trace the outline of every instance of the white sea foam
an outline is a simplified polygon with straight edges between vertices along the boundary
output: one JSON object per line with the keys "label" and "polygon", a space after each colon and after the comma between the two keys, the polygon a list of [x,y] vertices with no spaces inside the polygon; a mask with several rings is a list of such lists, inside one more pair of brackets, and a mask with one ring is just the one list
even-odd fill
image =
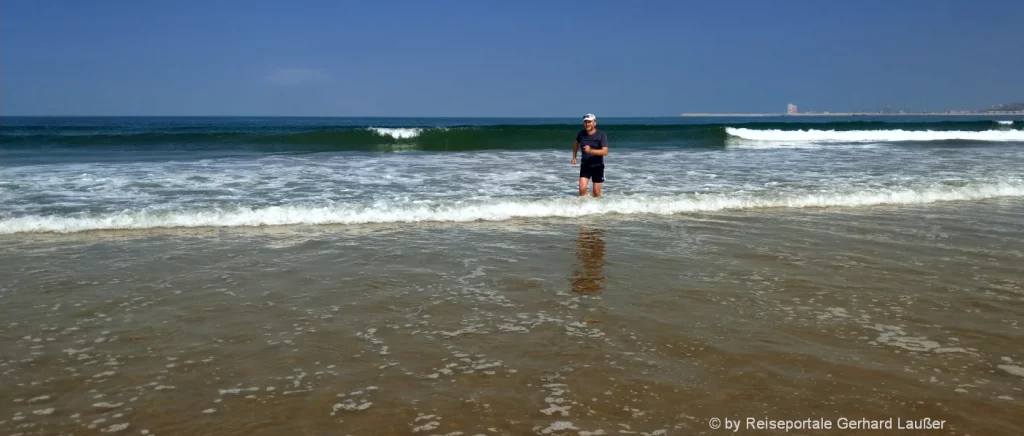
{"label": "white sea foam", "polygon": [[1020,195],[1020,162],[1024,161],[1024,148],[1008,142],[957,153],[931,147],[886,147],[880,143],[831,144],[752,141],[734,137],[730,141],[772,148],[794,144],[822,150],[777,150],[753,153],[712,150],[683,151],[618,149],[610,159],[604,198],[598,201],[576,200],[574,194],[578,167],[570,165],[566,151],[496,151],[453,153],[384,153],[269,156],[167,161],[0,166],[0,234],[28,232],[70,232],[98,229],[140,229],[170,227],[246,226],[496,220],[543,217],[572,217],[610,213],[630,214],[698,212],[768,207],[843,206],[978,199]]}
{"label": "white sea foam", "polygon": [[759,141],[802,141],[825,142],[886,142],[919,141],[967,140],[978,141],[1024,142],[1024,130],[951,131],[931,130],[912,131],[904,130],[852,130],[848,131],[836,130],[798,130],[756,129],[727,127],[726,131],[730,136]]}
{"label": "white sea foam", "polygon": [[1024,378],[1024,367],[1017,366],[1013,365],[998,365],[998,369],[999,368],[1011,374],[1019,376]]}
{"label": "white sea foam", "polygon": [[102,432],[107,433],[114,433],[122,431],[128,428],[131,425],[127,423],[122,423],[118,424],[114,424],[100,431]]}
{"label": "white sea foam", "polygon": [[1014,123],[1014,121],[1010,120],[998,120],[997,123],[1001,125],[1013,125]]}
{"label": "white sea foam", "polygon": [[369,127],[368,129],[381,136],[389,136],[395,139],[406,139],[418,137],[422,132],[423,129],[417,128],[393,128]]}
{"label": "white sea foam", "polygon": [[42,396],[36,397],[29,400],[28,401],[29,404],[31,404],[48,400],[52,399],[50,395],[44,395]]}
{"label": "white sea foam", "polygon": [[[768,208],[853,207],[926,203],[1024,196],[1024,180],[1016,180],[988,183],[973,183],[958,187],[936,184],[886,189],[870,188],[846,192],[792,192],[734,193],[607,196],[600,199],[568,197],[526,198],[490,198],[473,201],[462,199],[380,201],[362,204],[292,205],[257,208],[220,208],[161,210],[144,209],[123,211],[93,216],[25,216],[0,220],[0,234],[31,232],[48,232],[63,233],[104,229],[140,229],[186,227],[245,227],[250,226],[441,222],[501,221],[520,218],[574,217],[607,214],[673,214]],[[95,376],[110,376],[112,372]]]}
{"label": "white sea foam", "polygon": [[[726,140],[725,145],[727,148],[740,149],[758,149],[762,150],[769,149],[822,149],[830,146],[829,142],[794,141],[780,142],[771,141],[749,140],[735,137],[731,137]],[[883,144],[871,142],[853,144],[840,144],[846,149],[850,149],[854,148],[861,149],[873,149],[880,148]],[[840,143],[831,143],[835,145]]]}

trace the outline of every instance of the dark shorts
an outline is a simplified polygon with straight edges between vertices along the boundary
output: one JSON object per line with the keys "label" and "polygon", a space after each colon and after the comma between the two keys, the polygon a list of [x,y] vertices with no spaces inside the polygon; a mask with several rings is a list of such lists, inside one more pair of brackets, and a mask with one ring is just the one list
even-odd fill
{"label": "dark shorts", "polygon": [[581,165],[580,173],[579,177],[591,179],[593,183],[604,183],[604,164],[603,164],[589,166]]}

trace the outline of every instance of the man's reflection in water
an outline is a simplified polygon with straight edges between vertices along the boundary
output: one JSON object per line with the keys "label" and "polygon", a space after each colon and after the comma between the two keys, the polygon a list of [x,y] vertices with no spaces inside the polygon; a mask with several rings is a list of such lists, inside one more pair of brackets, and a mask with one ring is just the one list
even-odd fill
{"label": "man's reflection in water", "polygon": [[605,264],[605,255],[606,247],[603,229],[591,229],[581,226],[579,235],[576,241],[578,263],[575,265],[572,280],[573,291],[579,294],[588,295],[598,294],[603,290],[605,278],[603,272],[603,268]]}

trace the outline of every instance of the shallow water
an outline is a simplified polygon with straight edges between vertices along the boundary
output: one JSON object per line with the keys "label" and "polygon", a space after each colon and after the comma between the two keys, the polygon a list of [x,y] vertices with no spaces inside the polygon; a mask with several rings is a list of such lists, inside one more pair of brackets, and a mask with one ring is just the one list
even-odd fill
{"label": "shallow water", "polygon": [[0,431],[6,434],[426,434],[714,434],[712,418],[782,420],[859,418],[944,421],[938,434],[1013,435],[1024,433],[1024,204],[1019,198],[895,207],[767,210],[666,216],[610,215],[577,219],[531,219],[489,223],[176,229],[3,235],[0,244]]}

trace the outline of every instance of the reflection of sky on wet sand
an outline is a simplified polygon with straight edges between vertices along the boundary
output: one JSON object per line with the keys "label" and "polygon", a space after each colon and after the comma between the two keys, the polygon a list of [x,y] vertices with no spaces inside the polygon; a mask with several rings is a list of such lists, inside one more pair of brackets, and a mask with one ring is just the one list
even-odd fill
{"label": "reflection of sky on wet sand", "polygon": [[603,270],[605,263],[606,244],[603,229],[581,226],[579,234],[576,240],[576,250],[577,262],[573,265],[572,287],[574,292],[585,295],[598,294],[603,290],[605,279]]}

